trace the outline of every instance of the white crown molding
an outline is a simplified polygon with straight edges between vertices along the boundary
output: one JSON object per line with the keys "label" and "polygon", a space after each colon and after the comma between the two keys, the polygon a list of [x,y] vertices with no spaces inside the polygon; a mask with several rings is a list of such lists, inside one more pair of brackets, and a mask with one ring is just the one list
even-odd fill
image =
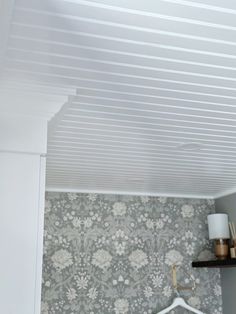
{"label": "white crown molding", "polygon": [[1,94],[0,97],[0,115],[5,114],[15,116],[23,116],[46,119],[48,121],[54,117],[56,113],[60,111],[65,101],[65,97],[62,98],[61,102],[54,102],[40,101],[36,96],[34,101],[33,99],[28,99],[27,95],[24,97],[18,97],[19,95],[14,96],[10,95],[11,96],[6,97]]}
{"label": "white crown molding", "polygon": [[64,103],[64,104],[61,108],[54,116],[51,120],[48,127],[48,137],[49,139],[52,135],[53,136],[55,130],[57,129],[58,125],[62,119],[67,110],[70,105],[70,100],[71,96],[68,97],[68,102]]}
{"label": "white crown molding", "polygon": [[189,194],[180,194],[162,193],[142,192],[129,191],[125,191],[105,190],[94,190],[86,189],[60,188],[48,186],[46,186],[46,191],[49,192],[73,193],[86,193],[105,194],[122,195],[141,196],[162,197],[182,198],[195,199],[213,199],[215,198],[211,195],[203,195],[193,194],[195,195]]}

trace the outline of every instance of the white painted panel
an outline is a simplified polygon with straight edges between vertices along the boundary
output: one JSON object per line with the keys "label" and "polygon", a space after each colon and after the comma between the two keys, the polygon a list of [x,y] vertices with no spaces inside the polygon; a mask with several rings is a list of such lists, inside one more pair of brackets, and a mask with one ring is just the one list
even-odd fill
{"label": "white painted panel", "polygon": [[[0,114],[0,151],[12,151],[33,153],[42,154],[46,153],[47,149],[47,120],[45,119],[35,118],[31,116],[27,117],[20,116],[7,114]],[[1,104],[0,107],[1,110]]]}
{"label": "white painted panel", "polygon": [[35,309],[34,314],[41,314],[41,300],[42,280],[42,276],[43,270],[42,272],[43,264],[43,251],[44,229],[44,220],[45,198],[45,190],[46,168],[46,157],[40,157],[40,161],[39,184],[39,193],[38,197],[39,199],[38,206],[37,229],[37,248],[36,263],[36,267],[35,272],[36,270],[35,287]]}
{"label": "white painted panel", "polygon": [[0,313],[9,314],[28,314],[39,313],[39,311],[35,312],[37,263],[38,253],[38,229],[40,202],[39,196],[40,186],[40,156],[9,153],[0,153],[0,197],[1,201],[0,218],[0,246],[1,250],[0,267]]}

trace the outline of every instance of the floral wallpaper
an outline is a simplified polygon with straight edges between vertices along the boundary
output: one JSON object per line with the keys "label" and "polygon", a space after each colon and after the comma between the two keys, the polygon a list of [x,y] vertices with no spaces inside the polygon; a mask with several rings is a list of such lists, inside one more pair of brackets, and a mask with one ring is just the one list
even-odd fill
{"label": "floral wallpaper", "polygon": [[[178,279],[180,284],[186,286],[192,286],[191,278],[187,274],[191,275],[197,285],[194,291],[189,290],[180,292],[189,304],[208,314],[222,314],[222,305],[220,281],[220,275],[218,269],[191,269],[191,261],[197,258],[203,259],[211,255],[211,245],[208,240],[206,217],[210,212],[214,212],[214,200],[195,200],[159,197],[149,197],[63,193],[47,192],[46,199],[44,255],[42,298],[42,314],[153,314],[170,305],[175,294],[172,287],[171,276],[171,267],[174,263],[181,266],[178,270]],[[187,313],[180,307],[170,313],[182,314]]]}

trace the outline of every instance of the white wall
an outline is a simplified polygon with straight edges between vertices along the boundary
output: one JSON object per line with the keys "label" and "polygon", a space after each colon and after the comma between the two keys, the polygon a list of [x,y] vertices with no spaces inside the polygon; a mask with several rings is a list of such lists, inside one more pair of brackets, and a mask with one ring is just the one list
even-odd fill
{"label": "white wall", "polygon": [[0,151],[7,151],[27,153],[41,154],[45,154],[47,149],[47,120],[45,119],[29,116],[25,116],[5,114],[0,114]]}
{"label": "white wall", "polygon": [[9,314],[31,314],[35,313],[35,306],[36,298],[35,291],[38,270],[40,270],[36,260],[41,258],[38,251],[38,232],[41,201],[39,192],[42,188],[41,157],[38,155],[30,155],[11,153],[0,153],[0,197],[1,201],[0,220],[0,250],[1,254],[0,261],[0,313]]}
{"label": "white wall", "polygon": [[45,158],[47,143],[47,120],[43,119],[20,115],[0,115],[0,231],[0,314],[40,314],[41,284],[43,245],[43,222],[44,206],[45,184]]}

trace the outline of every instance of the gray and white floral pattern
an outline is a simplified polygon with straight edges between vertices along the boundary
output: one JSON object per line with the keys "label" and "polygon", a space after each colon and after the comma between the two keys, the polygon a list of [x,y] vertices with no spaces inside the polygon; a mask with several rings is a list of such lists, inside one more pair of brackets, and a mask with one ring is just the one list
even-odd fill
{"label": "gray and white floral pattern", "polygon": [[[198,257],[205,258],[211,255],[212,248],[208,240],[206,218],[207,214],[214,212],[214,203],[210,200],[196,200],[159,197],[149,197],[64,193],[47,192],[46,197],[44,253],[42,303],[42,314],[153,314],[170,304],[175,294],[172,287],[171,278],[171,267],[174,263],[180,266],[178,273],[178,278],[182,285],[191,286],[191,282],[185,272],[191,274],[196,284],[196,290],[181,292],[185,298],[190,304],[208,314],[222,314],[220,278],[219,271],[214,269],[191,269],[191,261]],[[171,313],[184,314],[183,309],[177,309]]]}

